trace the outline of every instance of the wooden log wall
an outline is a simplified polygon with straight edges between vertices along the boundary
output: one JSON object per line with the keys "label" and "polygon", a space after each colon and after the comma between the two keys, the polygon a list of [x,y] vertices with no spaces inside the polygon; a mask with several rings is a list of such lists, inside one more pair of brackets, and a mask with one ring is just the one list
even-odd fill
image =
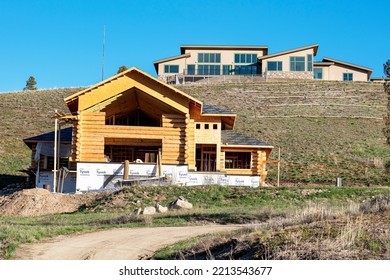
{"label": "wooden log wall", "polygon": [[194,144],[189,143],[193,138],[193,129],[190,124],[189,115],[169,114],[162,115],[162,127],[123,126],[105,125],[105,112],[81,112],[74,127],[73,144],[74,157],[76,161],[95,162],[106,162],[104,155],[104,144],[125,144],[138,146],[143,140],[146,145],[155,144],[159,146],[162,142],[162,164],[185,164],[195,155],[191,155],[190,149]]}
{"label": "wooden log wall", "polygon": [[[236,175],[258,175],[262,176],[262,180],[267,176],[266,168],[266,160],[267,156],[266,152],[259,149],[249,148],[242,148],[240,149],[236,148],[222,147],[221,160],[221,171],[225,171],[227,174]],[[251,152],[252,160],[251,170],[245,169],[225,169],[225,152]]]}

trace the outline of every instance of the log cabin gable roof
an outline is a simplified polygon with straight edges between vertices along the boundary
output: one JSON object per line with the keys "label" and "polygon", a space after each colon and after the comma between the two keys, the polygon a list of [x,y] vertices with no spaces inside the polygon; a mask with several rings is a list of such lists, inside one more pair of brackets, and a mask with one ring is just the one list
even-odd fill
{"label": "log cabin gable roof", "polygon": [[[91,87],[79,92],[64,99],[72,114],[88,110],[96,111],[96,109],[105,107],[104,103],[108,104],[116,99],[116,96],[122,94],[127,91],[134,88],[168,105],[185,114],[189,113],[189,102],[199,103],[202,107],[202,102],[179,90],[158,80],[142,71],[133,67]],[[91,109],[93,106],[95,109]]]}

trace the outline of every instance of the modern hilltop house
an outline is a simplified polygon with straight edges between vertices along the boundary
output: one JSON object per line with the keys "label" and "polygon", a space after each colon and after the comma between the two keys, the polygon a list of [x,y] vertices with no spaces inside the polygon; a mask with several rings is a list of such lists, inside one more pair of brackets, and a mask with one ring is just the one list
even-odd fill
{"label": "modern hilltop house", "polygon": [[[127,168],[131,178],[167,178],[172,184],[193,185],[209,184],[238,185],[257,187],[263,184],[267,176],[266,165],[273,147],[266,143],[246,136],[233,131],[236,115],[228,111],[208,105],[177,89],[135,68],[131,68],[84,90],[65,98],[70,113],[56,115],[60,133],[52,132],[23,140],[32,150],[32,169],[36,170],[36,183],[38,188],[48,184],[57,191],[66,192],[85,191],[103,189],[123,180],[123,176]],[[261,55],[267,54],[259,51]]]}
{"label": "modern hilltop house", "polygon": [[368,81],[373,70],[368,68],[329,58],[325,58],[320,62],[315,62],[313,58],[317,55],[318,44],[307,46],[272,54],[268,54],[268,47],[264,46],[214,46],[192,45],[184,45],[180,47],[181,54],[180,55],[154,61],[154,65],[159,79],[169,83],[179,83],[189,81],[194,81],[208,77],[216,76],[243,75],[255,75],[269,79],[311,79],[345,81]]}

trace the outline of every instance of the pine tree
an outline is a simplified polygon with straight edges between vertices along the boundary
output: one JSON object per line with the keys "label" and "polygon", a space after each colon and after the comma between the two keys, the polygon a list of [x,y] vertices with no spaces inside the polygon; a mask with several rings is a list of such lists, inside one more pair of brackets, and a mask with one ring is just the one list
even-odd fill
{"label": "pine tree", "polygon": [[127,70],[128,68],[125,66],[123,65],[119,67],[117,73],[118,74]]}
{"label": "pine tree", "polygon": [[30,76],[26,82],[26,86],[25,86],[24,90],[37,90],[37,87],[35,86],[37,83],[34,76]]}

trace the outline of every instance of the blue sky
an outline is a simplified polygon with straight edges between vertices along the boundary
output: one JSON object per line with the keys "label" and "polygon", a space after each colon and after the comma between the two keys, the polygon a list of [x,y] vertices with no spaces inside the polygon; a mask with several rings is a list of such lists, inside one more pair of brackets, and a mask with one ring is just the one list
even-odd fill
{"label": "blue sky", "polygon": [[30,74],[36,78],[38,88],[55,88],[88,86],[101,81],[102,71],[102,55],[103,25],[106,29],[104,69],[105,78],[115,74],[119,66],[136,67],[154,76],[156,75],[152,61],[177,55],[181,44],[218,45],[264,45],[269,47],[269,54],[318,43],[319,48],[315,61],[321,60],[324,56],[352,63],[373,69],[372,77],[383,77],[383,65],[390,57],[390,43],[388,13],[390,9],[390,0],[372,1],[347,1],[343,0],[313,1],[305,0],[289,1],[285,0],[273,1],[252,0],[226,1],[201,0],[197,1],[119,0],[100,1],[96,0],[41,0],[29,1],[1,0],[0,5],[0,92],[17,91],[23,89]]}

